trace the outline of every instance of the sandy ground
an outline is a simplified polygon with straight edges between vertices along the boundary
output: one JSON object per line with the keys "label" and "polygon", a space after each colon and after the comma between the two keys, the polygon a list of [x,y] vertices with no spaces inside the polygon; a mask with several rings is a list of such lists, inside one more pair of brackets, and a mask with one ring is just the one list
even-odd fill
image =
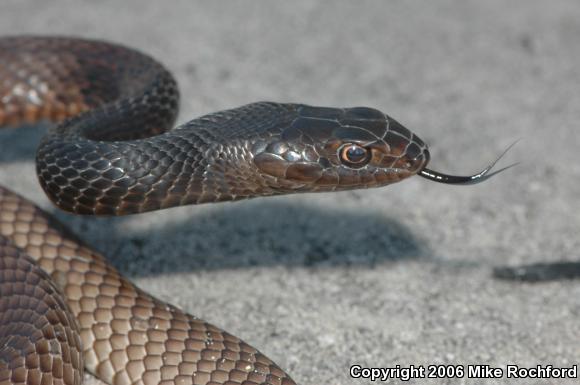
{"label": "sandy ground", "polygon": [[[580,5],[576,0],[400,1],[315,2],[311,1],[198,2],[194,1],[46,1],[4,0],[0,6],[0,34],[66,34],[109,39],[141,49],[162,60],[178,77],[183,95],[181,122],[202,114],[259,100],[292,101],[334,106],[368,105],[389,113],[431,144],[432,168],[451,173],[475,173],[516,139],[522,139],[502,163],[521,161],[520,165],[476,187],[442,186],[417,177],[389,188],[331,194],[292,196],[234,203],[181,208],[118,219],[79,218],[56,212],[57,216],[112,259],[115,265],[152,293],[220,326],[256,346],[282,366],[301,384],[366,384],[370,381],[349,378],[350,365],[383,367],[438,364],[487,364],[503,368],[507,364],[576,366],[580,356],[580,280],[574,279],[580,269],[580,214],[580,165],[578,158],[580,111]],[[54,212],[35,180],[32,158],[42,127],[0,132],[0,181]],[[465,379],[415,380],[408,383],[523,384],[571,383],[573,381]]]}

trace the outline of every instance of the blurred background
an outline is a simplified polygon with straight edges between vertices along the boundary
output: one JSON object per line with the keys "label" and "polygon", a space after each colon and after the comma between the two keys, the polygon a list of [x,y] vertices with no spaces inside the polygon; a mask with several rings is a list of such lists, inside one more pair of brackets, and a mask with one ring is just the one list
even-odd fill
{"label": "blurred background", "polygon": [[[206,113],[263,100],[341,107],[366,106],[384,110],[431,145],[431,168],[447,173],[470,174],[479,171],[515,140],[522,139],[501,164],[522,163],[480,185],[468,187],[445,186],[416,177],[383,189],[325,194],[313,194],[174,209],[123,218],[103,219],[74,217],[54,210],[36,182],[33,162],[35,149],[46,127],[39,126],[0,131],[0,182],[54,213],[147,291],[219,326],[254,345],[288,371],[299,384],[366,384],[347,375],[351,364],[379,367],[437,364],[543,365],[570,366],[580,357],[580,243],[578,135],[580,120],[580,3],[575,0],[524,0],[356,1],[268,1],[236,2],[168,1],[58,1],[4,0],[0,5],[0,34],[72,35],[115,41],[148,53],[163,62],[177,77],[182,94],[180,123]],[[479,380],[417,381],[417,383],[484,383]],[[544,384],[547,380],[527,380],[525,384]],[[501,379],[498,384],[525,382]]]}

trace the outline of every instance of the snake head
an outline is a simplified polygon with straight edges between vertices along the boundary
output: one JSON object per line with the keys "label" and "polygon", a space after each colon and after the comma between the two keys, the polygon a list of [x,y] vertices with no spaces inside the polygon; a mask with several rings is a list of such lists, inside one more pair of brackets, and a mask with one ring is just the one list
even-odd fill
{"label": "snake head", "polygon": [[423,141],[396,121],[378,110],[362,107],[342,109],[315,107],[300,105],[297,109],[297,115],[290,124],[281,131],[280,135],[273,136],[270,142],[259,146],[254,153],[254,163],[268,182],[270,189],[279,190],[330,191],[382,186],[397,182],[420,172],[429,161],[429,153]]}

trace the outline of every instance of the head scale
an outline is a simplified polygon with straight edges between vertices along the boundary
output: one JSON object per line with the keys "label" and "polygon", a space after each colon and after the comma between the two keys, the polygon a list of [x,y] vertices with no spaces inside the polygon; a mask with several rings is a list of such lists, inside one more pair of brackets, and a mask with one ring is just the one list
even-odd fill
{"label": "head scale", "polygon": [[301,105],[297,108],[297,115],[289,125],[284,128],[279,135],[273,135],[268,143],[262,143],[253,150],[253,161],[264,178],[268,180],[269,187],[280,192],[289,191],[331,191],[382,186],[397,182],[416,174],[424,169],[429,160],[429,153],[423,141],[393,119],[375,109],[360,107],[343,109],[316,107]]}

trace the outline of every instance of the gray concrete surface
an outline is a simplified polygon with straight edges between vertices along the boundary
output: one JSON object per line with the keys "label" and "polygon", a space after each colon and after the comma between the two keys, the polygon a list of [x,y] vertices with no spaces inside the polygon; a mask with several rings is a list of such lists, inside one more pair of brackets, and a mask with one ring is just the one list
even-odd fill
{"label": "gray concrete surface", "polygon": [[[179,80],[183,94],[181,122],[204,113],[260,100],[293,101],[332,106],[365,105],[385,110],[430,143],[433,169],[456,173],[474,173],[516,139],[522,139],[502,163],[521,161],[520,165],[479,186],[453,188],[417,178],[384,189],[328,194],[281,197],[236,203],[182,208],[119,219],[78,218],[55,213],[84,239],[104,251],[119,268],[152,293],[218,325],[258,347],[286,369],[301,384],[365,384],[369,381],[351,379],[347,371],[352,364],[381,367],[436,364],[543,365],[571,366],[580,360],[580,279],[565,279],[580,269],[580,199],[579,125],[580,121],[580,4],[577,0],[361,1],[354,2],[280,1],[228,2],[169,1],[44,1],[4,0],[0,5],[0,34],[65,34],[113,40],[144,50],[166,63]],[[41,127],[0,132],[0,181],[54,212],[35,180],[32,158]],[[408,383],[523,384],[574,383],[556,380],[483,380],[467,379],[415,380]],[[537,282],[525,282],[512,276],[535,277]]]}

